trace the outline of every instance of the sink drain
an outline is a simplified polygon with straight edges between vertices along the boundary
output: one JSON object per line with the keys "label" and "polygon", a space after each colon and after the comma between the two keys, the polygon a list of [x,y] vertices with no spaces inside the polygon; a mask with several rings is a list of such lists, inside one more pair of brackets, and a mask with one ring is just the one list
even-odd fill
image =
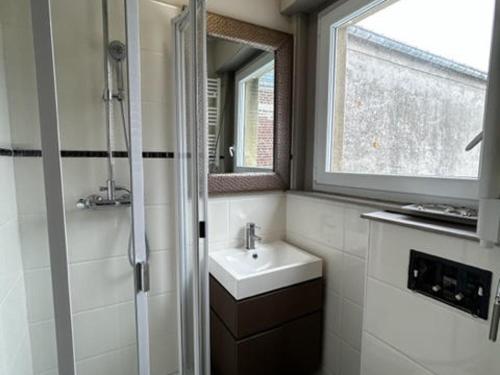
{"label": "sink drain", "polygon": [[254,253],[252,256],[253,259],[257,259],[258,258],[258,254]]}

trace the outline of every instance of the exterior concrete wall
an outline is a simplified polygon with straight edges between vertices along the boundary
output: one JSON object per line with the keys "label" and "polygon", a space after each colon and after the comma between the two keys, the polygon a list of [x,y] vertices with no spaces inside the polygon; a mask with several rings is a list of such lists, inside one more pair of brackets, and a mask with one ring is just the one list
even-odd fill
{"label": "exterior concrete wall", "polygon": [[479,159],[479,148],[469,152],[464,151],[466,145],[482,128],[486,81],[451,67],[447,68],[430,62],[428,58],[421,58],[394,50],[350,34],[347,45],[347,59],[345,113],[343,120],[344,134],[343,142],[335,142],[335,147],[342,147],[342,170],[348,172],[358,172],[376,174],[396,174],[401,175],[471,177],[477,176]]}

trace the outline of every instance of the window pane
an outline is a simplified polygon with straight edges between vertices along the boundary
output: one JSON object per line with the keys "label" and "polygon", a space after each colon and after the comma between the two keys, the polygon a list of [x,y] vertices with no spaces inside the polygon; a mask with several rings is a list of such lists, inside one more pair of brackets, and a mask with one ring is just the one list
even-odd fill
{"label": "window pane", "polygon": [[478,178],[479,147],[469,152],[465,151],[466,144],[482,130],[494,7],[494,0],[484,0],[472,3],[467,0],[402,0],[385,2],[377,8],[336,28],[335,75],[333,114],[333,125],[330,142],[329,172],[441,177],[459,177]]}
{"label": "window pane", "polygon": [[243,159],[240,167],[269,169],[273,168],[274,119],[274,60],[266,68],[257,75],[242,82],[243,88],[244,102],[243,106],[244,110],[243,117],[242,130],[244,137],[244,142]]}

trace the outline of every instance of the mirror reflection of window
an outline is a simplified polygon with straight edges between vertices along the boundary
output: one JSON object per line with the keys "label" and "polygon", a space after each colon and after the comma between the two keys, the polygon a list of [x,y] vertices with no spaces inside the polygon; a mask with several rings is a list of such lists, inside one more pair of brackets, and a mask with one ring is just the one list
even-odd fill
{"label": "mirror reflection of window", "polygon": [[210,173],[271,172],[274,164],[275,82],[275,67],[274,54],[247,45],[209,36],[207,42],[207,60],[208,80],[207,84],[208,110],[208,135],[209,167]]}
{"label": "mirror reflection of window", "polygon": [[236,167],[238,171],[272,170],[273,166],[274,120],[274,58],[270,53],[258,58],[236,74],[236,80],[238,89],[236,102],[237,108],[237,122]]}

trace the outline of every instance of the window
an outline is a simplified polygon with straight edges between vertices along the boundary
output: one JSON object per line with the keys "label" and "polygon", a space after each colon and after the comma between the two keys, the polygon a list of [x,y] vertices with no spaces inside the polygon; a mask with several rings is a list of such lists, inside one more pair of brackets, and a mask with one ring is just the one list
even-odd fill
{"label": "window", "polygon": [[236,89],[237,97],[236,104],[237,108],[236,145],[236,170],[240,172],[247,171],[258,171],[273,170],[274,121],[274,58],[272,53],[265,53],[236,73]]}
{"label": "window", "polygon": [[422,0],[374,1],[352,0],[321,13],[319,24],[317,99],[318,104],[315,167],[315,184],[332,185],[426,195],[444,195],[459,198],[476,198],[480,147],[466,153],[465,147],[482,129],[488,78],[489,61],[495,0],[484,0],[472,3],[467,0]]}

